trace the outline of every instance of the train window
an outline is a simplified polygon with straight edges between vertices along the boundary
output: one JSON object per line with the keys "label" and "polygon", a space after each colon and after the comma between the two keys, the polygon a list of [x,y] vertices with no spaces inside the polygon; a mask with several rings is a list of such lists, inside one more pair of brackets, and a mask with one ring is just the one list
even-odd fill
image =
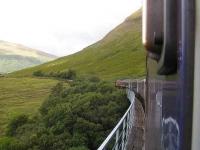
{"label": "train window", "polygon": [[143,12],[143,43],[147,50],[149,54],[149,56],[155,59],[159,60],[160,54],[161,54],[163,39],[163,1],[161,0],[146,0],[144,1]]}
{"label": "train window", "polygon": [[149,57],[158,61],[158,74],[161,75],[167,75],[176,73],[177,67],[177,12],[177,0],[145,0],[144,2],[143,15],[143,43],[146,48],[148,53],[148,57]]}

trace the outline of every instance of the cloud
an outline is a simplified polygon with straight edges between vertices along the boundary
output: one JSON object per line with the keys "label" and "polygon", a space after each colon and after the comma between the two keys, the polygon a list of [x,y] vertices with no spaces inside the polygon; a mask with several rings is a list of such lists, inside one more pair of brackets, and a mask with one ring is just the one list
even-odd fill
{"label": "cloud", "polygon": [[103,37],[108,32],[121,22],[129,15],[137,9],[141,7],[141,0],[13,0],[0,0],[0,16],[1,20],[0,29],[0,39],[23,44],[27,46],[48,52],[57,55],[66,55],[71,54],[80,50],[86,46],[95,42]]}

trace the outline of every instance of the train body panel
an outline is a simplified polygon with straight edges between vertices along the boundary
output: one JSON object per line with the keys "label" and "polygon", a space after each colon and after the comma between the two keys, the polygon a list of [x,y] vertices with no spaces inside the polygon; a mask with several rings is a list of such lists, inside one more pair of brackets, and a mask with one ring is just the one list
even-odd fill
{"label": "train body panel", "polygon": [[[195,42],[194,38],[195,28],[195,9],[194,0],[164,0],[164,15],[163,44],[162,49],[160,49],[161,54],[158,59],[158,55],[153,53],[153,50],[147,50],[148,55],[147,62],[147,77],[146,107],[145,148],[149,150],[187,150],[191,149],[192,137],[192,128],[193,106],[194,66],[194,48]],[[155,55],[157,57],[151,57]]]}

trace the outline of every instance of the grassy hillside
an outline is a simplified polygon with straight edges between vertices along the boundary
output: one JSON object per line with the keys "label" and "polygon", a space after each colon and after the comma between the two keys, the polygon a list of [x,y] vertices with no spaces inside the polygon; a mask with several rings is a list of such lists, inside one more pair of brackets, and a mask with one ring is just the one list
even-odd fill
{"label": "grassy hillside", "polygon": [[34,114],[43,101],[47,98],[50,92],[50,89],[59,81],[49,79],[45,79],[27,78],[5,78],[1,77],[0,80],[0,132],[0,136],[4,134],[6,126],[8,122],[13,116],[21,114]]}
{"label": "grassy hillside", "polygon": [[[75,70],[80,75],[94,74],[104,79],[114,80],[121,78],[144,76],[145,72],[145,52],[141,42],[141,11],[138,11],[129,17],[101,40],[77,53],[69,56],[63,57],[54,61],[46,63],[42,65],[26,69],[9,74],[7,77],[0,77],[0,137],[4,135],[7,124],[11,118],[20,114],[26,114],[31,115],[36,114],[37,117],[33,119],[29,118],[25,124],[16,128],[16,134],[12,138],[20,141],[29,147],[34,149],[38,146],[43,147],[40,149],[50,149],[53,145],[53,149],[66,149],[66,145],[75,149],[82,149],[86,147],[76,147],[78,143],[94,149],[100,144],[105,137],[111,130],[127,107],[128,103],[124,103],[125,97],[124,93],[116,89],[109,83],[98,81],[77,81],[81,83],[72,84],[72,87],[68,88],[57,85],[47,100],[51,88],[59,81],[45,78],[36,78],[32,77],[33,73],[40,70],[45,73],[63,71],[70,69]],[[5,54],[13,57],[17,51],[9,52],[0,48],[0,55]],[[0,144],[5,142],[8,137],[0,139]],[[33,58],[31,54],[27,54],[21,57],[29,57]],[[39,113],[38,108],[42,105]],[[25,51],[20,54],[26,53]]]}
{"label": "grassy hillside", "polygon": [[9,76],[16,76],[20,77],[25,76],[31,76],[34,71],[41,70],[45,72],[50,72],[63,71],[71,68],[75,70],[81,74],[95,74],[102,78],[107,79],[115,79],[127,77],[132,77],[141,76],[145,74],[145,52],[141,42],[141,10],[140,10],[129,17],[121,24],[109,33],[100,41],[90,46],[75,54],[61,58],[51,62],[35,67],[16,72]]}
{"label": "grassy hillside", "polygon": [[7,73],[15,71],[29,67],[35,66],[51,60],[55,59],[56,57],[52,55],[42,52],[26,47],[22,45],[8,42],[4,41],[0,41],[0,73]]}

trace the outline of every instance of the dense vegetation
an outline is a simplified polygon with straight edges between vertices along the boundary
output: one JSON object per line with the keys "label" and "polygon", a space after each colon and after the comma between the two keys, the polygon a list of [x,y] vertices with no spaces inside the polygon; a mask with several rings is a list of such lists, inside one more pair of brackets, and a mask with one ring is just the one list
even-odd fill
{"label": "dense vegetation", "polygon": [[76,71],[71,69],[68,69],[70,70],[59,72],[48,72],[50,73],[43,72],[40,70],[33,72],[33,76],[40,77],[51,77],[59,79],[72,80],[76,78]]}
{"label": "dense vegetation", "polygon": [[123,115],[125,110],[128,106],[128,101],[124,92],[115,88],[113,85],[107,82],[101,81],[96,77],[90,77],[92,78],[79,80],[70,83],[70,85],[60,82],[54,87],[48,99],[44,102],[40,108],[40,113],[34,117],[31,118],[25,115],[21,115],[13,119],[8,126],[7,134],[10,138],[5,138],[0,140],[0,145],[6,149],[4,150],[10,150],[13,146],[17,150],[29,149],[30,150],[63,150],[67,149],[72,150],[85,150],[89,149],[93,150],[97,149],[106,136],[117,122],[119,118]]}
{"label": "dense vegetation", "polygon": [[78,74],[85,75],[92,74],[98,76],[103,79],[115,79],[132,77],[136,77],[145,75],[145,52],[141,41],[141,10],[128,17],[122,24],[121,24],[112,31],[101,40],[98,42],[90,46],[75,54],[67,56],[45,64],[36,67],[23,70],[10,75],[15,77],[18,76],[20,77],[25,76],[32,76],[33,72],[40,70],[47,73],[54,72],[58,72],[58,71],[62,72],[68,69],[72,68],[77,71]]}

